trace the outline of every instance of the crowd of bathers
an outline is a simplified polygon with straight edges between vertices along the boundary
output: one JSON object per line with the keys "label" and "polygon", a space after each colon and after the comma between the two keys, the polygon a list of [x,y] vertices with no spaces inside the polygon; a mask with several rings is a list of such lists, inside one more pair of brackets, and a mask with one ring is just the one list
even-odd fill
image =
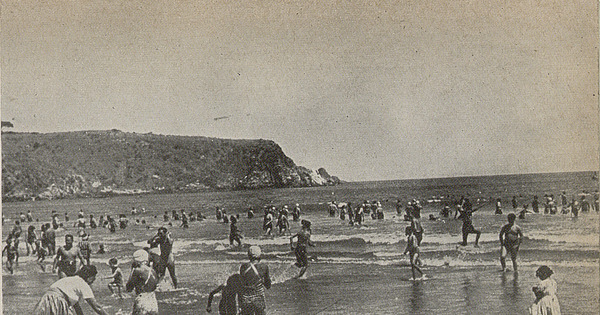
{"label": "crowd of bathers", "polygon": [[[96,275],[96,270],[91,263],[92,248],[86,229],[104,228],[115,234],[117,229],[126,230],[130,222],[125,214],[119,214],[117,220],[109,215],[101,215],[98,221],[90,213],[88,221],[81,209],[72,225],[77,228],[78,244],[74,242],[74,234],[65,234],[65,245],[56,247],[56,230],[68,228],[69,216],[65,211],[63,224],[56,212],[52,212],[50,222],[41,223],[39,235],[35,229],[32,211],[20,213],[8,235],[3,252],[7,258],[7,268],[12,274],[19,259],[19,241],[23,232],[21,224],[31,223],[26,232],[26,243],[27,255],[37,255],[37,262],[44,272],[46,256],[54,256],[51,270],[60,276],[55,288],[61,287],[60,281],[64,278],[78,277],[91,285],[91,274]],[[142,253],[137,251],[133,258],[135,267],[127,286],[122,286],[123,276],[115,256],[108,261],[111,271],[109,290],[121,297],[121,290],[135,291],[134,309],[148,310],[145,314],[157,313],[156,298],[152,294],[159,280],[165,277],[167,270],[176,289],[177,283],[173,253],[173,240],[166,226],[174,227],[174,221],[180,221],[179,227],[188,228],[190,222],[206,220],[200,211],[173,210],[164,212],[163,219],[164,226],[160,227],[156,235],[149,240]],[[517,271],[516,257],[522,238],[521,228],[514,223],[516,218],[524,219],[527,213],[558,214],[570,214],[575,217],[582,213],[600,210],[598,203],[598,190],[593,195],[585,192],[569,197],[563,191],[557,199],[551,194],[546,194],[541,200],[537,195],[531,198],[514,195],[510,201],[513,211],[508,216],[508,222],[500,231],[502,269],[507,270],[505,260],[510,254],[514,270]],[[311,240],[311,221],[301,220],[302,231],[292,236],[289,217],[294,221],[300,221],[301,211],[299,203],[291,207],[268,205],[263,206],[262,228],[266,236],[290,234],[290,247],[296,256],[296,266],[301,269],[299,277],[305,274],[309,259],[306,247],[315,245]],[[493,202],[496,214],[503,214],[502,198],[477,199],[474,206],[467,197],[456,198],[449,196],[429,199],[429,203],[441,203],[440,217],[463,220],[461,246],[466,246],[469,234],[476,234],[475,244],[477,248],[481,231],[473,226],[472,216],[475,211]],[[399,198],[395,203],[397,217],[411,223],[405,229],[407,247],[404,254],[410,254],[410,262],[414,280],[417,272],[424,276],[421,270],[420,248],[424,232],[421,220],[422,204],[417,198],[404,203]],[[253,309],[264,311],[264,291],[267,287],[268,267],[260,262],[260,248],[251,245],[249,253],[250,262],[242,266],[238,275],[253,284],[245,286],[254,288],[246,301]],[[326,204],[329,217],[339,217],[342,221],[347,219],[351,226],[361,226],[364,222],[365,215],[370,215],[372,220],[383,220],[385,216],[381,202],[365,200],[357,203],[332,201]],[[215,214],[217,221],[230,225],[229,244],[241,246],[243,237],[238,225],[240,214],[228,215],[222,207],[216,207]],[[147,210],[132,207],[131,214],[135,225],[145,225],[150,228],[145,219],[138,218]],[[95,301],[89,300],[90,306],[100,314],[104,312]],[[253,208],[247,208],[247,218],[252,220],[255,216]],[[105,254],[104,245],[99,241],[97,254]],[[441,219],[434,214],[429,214],[429,220]],[[52,299],[41,300],[38,307]],[[226,290],[226,284],[219,289]],[[148,285],[150,278],[154,284]]]}

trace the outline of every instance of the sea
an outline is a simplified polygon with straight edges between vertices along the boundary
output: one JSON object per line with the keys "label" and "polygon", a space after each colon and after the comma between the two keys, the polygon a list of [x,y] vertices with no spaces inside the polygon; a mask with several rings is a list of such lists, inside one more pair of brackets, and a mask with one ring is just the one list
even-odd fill
{"label": "sea", "polygon": [[[592,203],[599,184],[592,172],[534,174],[342,183],[336,186],[235,191],[212,191],[194,193],[133,195],[105,198],[46,200],[2,204],[3,223],[2,234],[4,241],[18,214],[32,211],[34,223],[24,222],[23,231],[32,223],[38,232],[41,224],[49,221],[52,211],[56,211],[64,226],[57,233],[58,244],[64,244],[64,234],[74,234],[77,243],[77,228],[73,226],[79,211],[96,216],[126,214],[130,225],[111,234],[106,228],[88,229],[93,250],[92,263],[98,267],[99,274],[92,286],[96,298],[109,314],[131,314],[132,295],[121,298],[111,295],[107,286],[110,274],[107,262],[111,257],[117,257],[125,278],[129,278],[132,252],[144,246],[161,225],[167,227],[174,239],[174,250],[179,288],[173,288],[169,275],[160,285],[157,292],[160,314],[205,314],[209,293],[239,269],[240,264],[247,261],[247,246],[259,245],[263,252],[262,259],[269,267],[273,285],[266,293],[267,314],[527,314],[535,298],[531,289],[536,283],[535,270],[547,264],[554,272],[562,314],[598,314],[600,297],[599,216],[595,210],[575,216],[561,213],[560,193],[580,201],[583,195]],[[21,258],[14,274],[2,269],[2,309],[5,314],[25,314],[33,309],[45,290],[59,278],[50,271],[52,258],[46,258],[44,272],[33,257],[26,256],[25,241],[20,242]],[[299,269],[293,265],[295,258],[289,247],[290,234],[265,236],[262,227],[262,210],[265,205],[293,207],[297,202],[302,210],[301,218],[312,222],[312,240],[316,246],[309,248],[310,263],[307,273],[302,279],[295,279]],[[397,199],[404,206],[413,198],[421,201],[424,232],[421,250],[425,278],[412,281],[408,257],[403,254],[406,244],[405,228],[408,224],[396,210]],[[539,197],[542,213],[528,213],[516,222],[525,236],[518,255],[518,271],[501,272],[498,231],[506,222],[506,214],[520,212],[525,204],[530,205],[535,195]],[[478,210],[473,215],[473,225],[482,231],[479,248],[474,247],[474,235],[470,235],[467,246],[457,246],[461,239],[461,220],[440,216],[440,210],[462,196],[469,198]],[[383,220],[367,218],[361,226],[350,226],[347,220],[329,216],[328,203],[332,201],[359,204],[366,200],[381,202],[384,214]],[[242,246],[229,246],[229,225],[216,220],[215,209],[218,205],[229,215],[240,214],[239,227],[244,237]],[[206,219],[183,228],[180,221],[163,222],[163,213],[173,211],[202,212]],[[553,194],[558,203],[558,214],[543,214],[544,196]],[[503,215],[494,214],[496,198],[501,198]],[[290,220],[292,234],[300,231],[300,223]],[[95,254],[101,242],[106,247],[106,254]],[[249,220],[246,215],[250,206],[257,215]],[[514,196],[519,206],[514,210],[510,203]],[[218,294],[211,309],[218,312]],[[83,304],[84,313],[94,313],[89,306]],[[137,208],[141,213],[132,216],[131,208]]]}

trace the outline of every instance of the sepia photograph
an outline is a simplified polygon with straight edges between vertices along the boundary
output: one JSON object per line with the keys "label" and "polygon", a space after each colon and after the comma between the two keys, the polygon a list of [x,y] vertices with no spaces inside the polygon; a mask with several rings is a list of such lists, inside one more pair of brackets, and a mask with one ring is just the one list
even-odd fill
{"label": "sepia photograph", "polygon": [[256,314],[367,314],[596,315],[600,313],[600,221],[599,2],[595,0],[564,1],[548,0],[499,1],[483,0],[296,1],[126,0],[3,0],[0,9],[0,101],[2,169],[2,297],[1,314],[61,315]]}

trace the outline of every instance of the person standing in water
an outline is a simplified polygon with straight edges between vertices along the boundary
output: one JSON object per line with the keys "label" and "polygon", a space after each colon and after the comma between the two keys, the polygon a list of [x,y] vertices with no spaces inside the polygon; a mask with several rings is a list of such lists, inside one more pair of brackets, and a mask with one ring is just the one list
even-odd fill
{"label": "person standing in water", "polygon": [[501,198],[497,198],[496,203],[496,207],[495,214],[502,214],[502,209]]}
{"label": "person standing in water", "polygon": [[219,315],[237,315],[238,311],[237,300],[240,295],[241,290],[242,286],[242,279],[240,274],[237,273],[230,276],[227,280],[225,284],[220,284],[217,288],[210,292],[206,310],[209,314],[212,310],[212,302],[215,294],[222,291],[221,299],[219,303]]}
{"label": "person standing in water", "polygon": [[242,244],[241,238],[242,239],[241,233],[238,227],[237,226],[237,219],[235,216],[231,215],[230,222],[230,233],[229,237],[230,245],[233,246],[234,242],[238,242],[237,246],[241,246]]}
{"label": "person standing in water", "polygon": [[561,315],[560,305],[557,296],[557,283],[551,276],[554,272],[547,266],[543,265],[537,269],[536,276],[540,280],[538,284],[531,289],[536,297],[536,298],[529,310],[531,315]]}
{"label": "person standing in water", "polygon": [[501,247],[501,255],[500,259],[502,268],[502,271],[506,271],[506,256],[510,253],[514,271],[517,272],[517,262],[516,260],[518,252],[519,247],[522,241],[523,235],[520,227],[514,223],[517,216],[513,213],[509,213],[507,217],[508,223],[504,225],[501,229],[499,236]]}
{"label": "person standing in water", "polygon": [[418,271],[421,275],[422,278],[424,275],[422,271],[418,265],[420,260],[420,251],[418,242],[417,238],[414,233],[412,226],[407,226],[405,229],[405,233],[407,237],[407,245],[404,254],[410,253],[410,260],[412,275],[412,279],[416,281],[416,271]]}
{"label": "person standing in water", "polygon": [[132,315],[159,315],[158,305],[155,293],[158,282],[158,278],[154,270],[148,266],[148,254],[145,250],[141,249],[133,253],[132,271],[129,279],[126,285],[126,291],[129,292],[135,291],[135,294]]}
{"label": "person standing in water", "polygon": [[476,233],[475,247],[479,247],[478,242],[482,231],[477,230],[473,225],[472,220],[472,215],[477,209],[472,210],[472,206],[468,198],[466,198],[464,204],[464,210],[459,207],[457,209],[460,213],[459,218],[463,220],[462,231],[462,237],[463,241],[459,244],[462,246],[466,246],[467,244],[468,235],[472,233]]}
{"label": "person standing in water", "polygon": [[76,275],[77,270],[77,258],[79,257],[82,262],[84,260],[80,255],[79,249],[73,246],[73,235],[67,234],[65,237],[65,246],[60,246],[57,251],[54,261],[52,272],[58,272],[59,278],[71,277]]}
{"label": "person standing in water", "polygon": [[2,254],[6,253],[7,258],[6,263],[6,267],[12,275],[14,272],[14,266],[16,262],[17,252],[17,248],[15,240],[11,235],[7,240],[7,245],[5,245],[4,250],[3,248]]}
{"label": "person standing in water", "polygon": [[[311,234],[311,222],[307,220],[301,220],[302,230],[298,233],[290,237],[290,246],[292,251],[294,251],[297,261],[295,264],[297,267],[301,268],[299,273],[296,279],[302,277],[306,272],[308,265],[307,247],[310,246],[315,247],[314,243],[310,240]],[[297,238],[297,242],[295,247],[293,242],[294,238]]]}
{"label": "person standing in water", "polygon": [[66,315],[75,313],[79,315],[84,314],[80,304],[82,300],[87,302],[94,312],[100,315],[107,315],[108,313],[97,303],[90,285],[95,281],[97,273],[96,267],[92,265],[86,265],[79,270],[76,275],[62,278],[52,284],[42,297],[35,307],[33,315],[60,314]]}
{"label": "person standing in water", "polygon": [[261,315],[265,314],[266,303],[265,302],[265,289],[270,289],[271,285],[271,282],[268,265],[260,263],[261,255],[261,249],[257,246],[251,246],[248,251],[249,262],[245,263],[240,266],[240,274],[242,278],[241,303],[241,315]]}
{"label": "person standing in water", "polygon": [[156,235],[150,240],[148,242],[151,248],[160,247],[160,262],[157,267],[158,278],[162,279],[165,275],[166,270],[168,269],[174,288],[177,288],[177,278],[175,274],[175,269],[174,256],[172,252],[173,242],[172,238],[170,234],[165,227],[160,227]]}

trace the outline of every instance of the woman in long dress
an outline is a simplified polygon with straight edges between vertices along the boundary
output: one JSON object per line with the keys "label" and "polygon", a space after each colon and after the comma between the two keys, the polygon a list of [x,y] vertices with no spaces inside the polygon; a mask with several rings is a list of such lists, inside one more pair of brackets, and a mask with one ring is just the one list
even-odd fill
{"label": "woman in long dress", "polygon": [[534,303],[530,308],[530,315],[561,315],[560,307],[558,299],[556,295],[557,291],[557,282],[550,276],[554,273],[549,267],[544,265],[538,268],[536,275],[541,281],[535,286],[532,289],[536,297]]}

